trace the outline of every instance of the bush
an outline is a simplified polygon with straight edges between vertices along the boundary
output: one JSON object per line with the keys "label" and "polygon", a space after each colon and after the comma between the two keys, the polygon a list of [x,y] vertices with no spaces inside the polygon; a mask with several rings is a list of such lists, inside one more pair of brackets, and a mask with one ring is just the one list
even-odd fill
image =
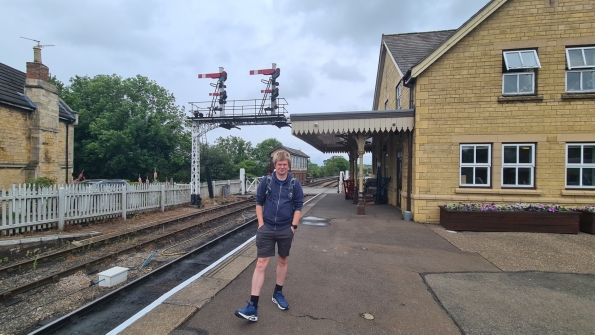
{"label": "bush", "polygon": [[26,183],[28,184],[32,184],[35,188],[43,188],[52,186],[56,183],[55,180],[47,177],[39,177],[37,178],[28,180]]}

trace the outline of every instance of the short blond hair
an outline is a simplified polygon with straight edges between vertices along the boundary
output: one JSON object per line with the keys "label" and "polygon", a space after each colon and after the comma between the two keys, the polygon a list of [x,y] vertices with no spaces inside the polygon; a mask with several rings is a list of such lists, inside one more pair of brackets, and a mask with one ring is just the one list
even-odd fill
{"label": "short blond hair", "polygon": [[289,166],[291,166],[291,158],[290,154],[286,151],[282,150],[278,151],[273,155],[273,163],[275,166],[277,162],[280,161],[287,161]]}

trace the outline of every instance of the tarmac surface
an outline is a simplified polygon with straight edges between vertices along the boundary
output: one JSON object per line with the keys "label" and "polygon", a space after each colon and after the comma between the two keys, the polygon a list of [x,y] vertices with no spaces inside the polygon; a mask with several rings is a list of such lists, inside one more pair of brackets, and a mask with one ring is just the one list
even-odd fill
{"label": "tarmac surface", "polygon": [[283,291],[290,305],[289,311],[281,311],[270,301],[275,282],[276,257],[270,261],[260,299],[258,321],[253,323],[236,317],[234,311],[245,306],[250,297],[251,279],[255,264],[255,246],[251,242],[220,265],[164,301],[157,307],[125,329],[121,334],[165,334],[182,335],[205,334],[595,334],[595,236],[582,233],[575,235],[514,233],[455,233],[444,230],[441,226],[404,221],[401,212],[391,205],[366,206],[366,215],[357,215],[356,205],[332,188],[304,207],[302,223],[297,230],[289,259],[289,270]]}

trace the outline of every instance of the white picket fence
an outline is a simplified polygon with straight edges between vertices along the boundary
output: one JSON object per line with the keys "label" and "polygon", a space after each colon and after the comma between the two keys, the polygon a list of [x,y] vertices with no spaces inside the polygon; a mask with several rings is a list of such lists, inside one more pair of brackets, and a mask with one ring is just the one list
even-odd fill
{"label": "white picket fence", "polygon": [[57,224],[59,229],[63,230],[65,223],[74,223],[120,216],[124,218],[130,213],[140,212],[159,208],[163,211],[165,207],[183,204],[189,202],[190,196],[190,186],[186,184],[165,185],[161,184],[138,184],[140,185],[115,186],[60,185],[41,189],[37,189],[30,185],[15,185],[7,191],[3,189],[0,193],[0,231],[5,235],[47,228]]}
{"label": "white picket fence", "polygon": [[[58,225],[59,230],[64,230],[64,224],[81,222],[122,216],[125,220],[128,214],[157,209],[164,211],[165,207],[188,203],[190,199],[190,184],[140,184],[139,185],[115,186],[61,185],[41,189],[37,189],[30,185],[15,185],[10,189],[0,191],[0,231],[5,235],[11,235],[33,230],[43,229]],[[216,192],[215,196],[222,195],[223,186],[227,185],[230,193],[239,193],[241,189],[239,180],[235,181],[214,181],[213,185]],[[208,196],[208,188],[207,183],[201,183],[201,193],[203,197]]]}

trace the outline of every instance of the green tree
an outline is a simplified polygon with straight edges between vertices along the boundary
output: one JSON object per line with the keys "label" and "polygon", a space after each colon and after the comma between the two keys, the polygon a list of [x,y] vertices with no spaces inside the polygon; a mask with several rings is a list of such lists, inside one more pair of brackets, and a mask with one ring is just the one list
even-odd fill
{"label": "green tree", "polygon": [[230,156],[225,151],[225,150],[218,146],[210,146],[201,144],[201,150],[200,154],[201,158],[200,175],[201,182],[207,181],[206,168],[208,165],[210,172],[211,180],[218,180],[239,179],[239,170],[236,170]]}
{"label": "green tree", "polygon": [[339,172],[347,170],[349,167],[349,163],[344,157],[340,156],[333,156],[328,159],[323,161],[324,165],[324,176],[332,176],[339,175]]}
{"label": "green tree", "polygon": [[135,77],[123,79],[116,75],[98,75],[92,78],[76,76],[70,79],[70,85],[63,88],[62,98],[71,108],[79,112],[79,124],[76,128],[74,139],[74,164],[76,172],[84,169],[86,178],[121,178],[136,180],[140,174],[143,179],[157,171],[160,180],[171,177],[188,181],[190,177],[190,157],[191,147],[190,136],[185,125],[184,109],[176,105],[174,96],[154,81],[139,75]]}
{"label": "green tree", "polygon": [[252,158],[257,164],[259,168],[259,174],[262,175],[268,174],[269,170],[270,157],[269,154],[272,150],[283,144],[275,138],[269,138],[257,144],[252,153]]}
{"label": "green tree", "polygon": [[215,141],[216,145],[222,149],[226,154],[230,156],[233,163],[238,164],[243,161],[248,160],[251,155],[253,150],[251,142],[247,142],[241,138],[234,136],[229,136],[225,138],[220,137]]}
{"label": "green tree", "polygon": [[338,176],[340,171],[349,170],[349,162],[342,156],[330,156],[332,157],[323,161],[324,165],[324,176]]}
{"label": "green tree", "polygon": [[311,179],[318,178],[322,176],[322,171],[321,167],[316,164],[311,162],[308,159],[308,170],[309,178]]}
{"label": "green tree", "polygon": [[252,178],[260,175],[259,172],[260,171],[259,167],[255,161],[253,160],[245,160],[236,165],[236,170],[239,173],[240,168],[244,168],[246,173],[246,177]]}

